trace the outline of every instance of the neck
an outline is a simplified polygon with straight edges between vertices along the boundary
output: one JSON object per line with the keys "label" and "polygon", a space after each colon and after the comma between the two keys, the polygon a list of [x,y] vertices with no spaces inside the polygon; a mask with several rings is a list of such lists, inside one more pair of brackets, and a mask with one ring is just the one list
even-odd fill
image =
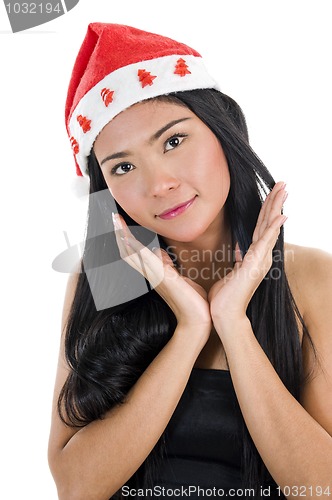
{"label": "neck", "polygon": [[233,245],[230,227],[227,221],[223,210],[219,217],[213,221],[206,231],[193,241],[185,242],[181,242],[168,239],[164,239],[171,252],[176,255],[179,273],[186,276],[202,286],[208,292],[213,284],[224,277],[233,267]]}

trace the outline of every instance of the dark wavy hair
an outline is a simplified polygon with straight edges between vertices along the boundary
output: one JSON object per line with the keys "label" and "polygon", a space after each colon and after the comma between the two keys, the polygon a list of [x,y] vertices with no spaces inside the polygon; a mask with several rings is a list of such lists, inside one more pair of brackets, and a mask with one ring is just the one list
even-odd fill
{"label": "dark wavy hair", "polygon": [[[125,271],[121,276],[122,283],[118,280],[105,280],[103,271],[97,272],[98,267],[121,260],[112,229],[96,235],[96,219],[110,221],[110,212],[114,206],[133,230],[138,226],[114,200],[108,190],[102,203],[90,196],[84,255],[75,295],[66,327],[65,352],[71,371],[62,389],[58,402],[58,411],[63,421],[69,425],[84,426],[97,419],[102,419],[107,411],[124,401],[127,393],[150,363],[170,339],[176,327],[176,320],[172,311],[156,292],[147,285],[145,292],[135,298],[98,309],[91,292],[91,278],[86,277],[92,268],[96,271],[93,275],[104,295],[110,297],[129,286],[129,278]],[[250,147],[245,117],[239,105],[231,98],[212,88],[170,94],[156,99],[178,103],[189,108],[208,126],[220,141],[228,163],[231,181],[226,205],[233,241],[237,241],[243,254],[248,250],[264,197],[273,188],[275,181],[266,167]],[[247,311],[255,336],[283,382],[291,394],[298,400],[304,379],[298,319],[313,348],[311,340],[292,295],[284,270],[284,244],[283,228],[273,251],[273,263],[270,272],[262,282],[252,298]],[[243,458],[242,465],[244,486],[257,489],[266,482],[274,483],[256,449],[239,410],[239,418],[242,422],[243,434]],[[164,451],[164,433],[152,452],[127,484],[133,487],[151,486]],[[96,158],[92,149],[89,159],[90,194],[107,190],[107,186]],[[147,233],[144,242],[148,246],[154,235]],[[111,498],[122,498],[120,490]],[[162,239],[158,236],[160,245],[167,249]],[[278,276],[277,280],[272,274],[272,269]],[[112,228],[108,221],[105,226]]]}

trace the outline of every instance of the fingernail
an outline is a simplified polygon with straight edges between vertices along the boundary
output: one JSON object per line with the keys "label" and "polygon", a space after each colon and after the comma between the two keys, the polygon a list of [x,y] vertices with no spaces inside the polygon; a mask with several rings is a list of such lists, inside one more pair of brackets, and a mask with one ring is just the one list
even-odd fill
{"label": "fingernail", "polygon": [[115,229],[120,229],[121,227],[118,220],[117,219],[114,212],[112,212],[112,218],[113,224]]}
{"label": "fingernail", "polygon": [[277,181],[274,185],[273,189],[270,191],[275,190],[279,190],[277,191],[284,189],[286,187],[286,183],[282,181]]}
{"label": "fingernail", "polygon": [[287,221],[288,217],[289,216],[285,216],[282,218],[281,225],[282,225]]}

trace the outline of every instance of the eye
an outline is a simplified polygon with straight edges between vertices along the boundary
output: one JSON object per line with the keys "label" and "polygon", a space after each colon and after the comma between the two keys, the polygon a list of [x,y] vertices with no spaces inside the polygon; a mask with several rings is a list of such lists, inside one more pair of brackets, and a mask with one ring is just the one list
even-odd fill
{"label": "eye", "polygon": [[164,147],[165,152],[172,150],[179,146],[187,136],[186,134],[176,134],[171,137],[165,142]]}
{"label": "eye", "polygon": [[111,174],[114,175],[123,175],[131,171],[131,170],[135,168],[132,164],[128,163],[122,163],[122,164],[114,166],[111,170]]}

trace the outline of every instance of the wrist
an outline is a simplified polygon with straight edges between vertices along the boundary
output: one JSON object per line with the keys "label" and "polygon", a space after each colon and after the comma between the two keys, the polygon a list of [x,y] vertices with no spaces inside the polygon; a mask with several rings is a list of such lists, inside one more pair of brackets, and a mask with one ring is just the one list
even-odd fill
{"label": "wrist", "polygon": [[206,343],[210,335],[212,327],[212,321],[207,322],[198,324],[189,323],[184,321],[179,321],[174,333],[173,337],[180,338],[184,348],[198,350],[198,354]]}
{"label": "wrist", "polygon": [[247,315],[244,313],[242,314],[230,315],[226,315],[226,314],[222,317],[216,317],[212,318],[214,326],[217,332],[223,343],[225,343],[229,340],[241,334],[244,330],[251,329],[251,323]]}

